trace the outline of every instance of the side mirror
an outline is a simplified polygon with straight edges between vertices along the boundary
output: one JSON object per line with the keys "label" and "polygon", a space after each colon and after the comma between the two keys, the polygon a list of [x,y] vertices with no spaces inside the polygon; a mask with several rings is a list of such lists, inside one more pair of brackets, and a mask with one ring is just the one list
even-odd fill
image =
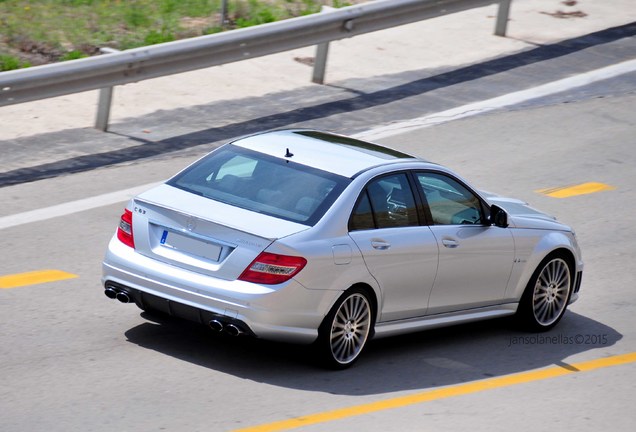
{"label": "side mirror", "polygon": [[490,223],[498,227],[503,228],[509,227],[507,214],[504,209],[498,206],[493,204],[490,208],[490,215],[489,217]]}

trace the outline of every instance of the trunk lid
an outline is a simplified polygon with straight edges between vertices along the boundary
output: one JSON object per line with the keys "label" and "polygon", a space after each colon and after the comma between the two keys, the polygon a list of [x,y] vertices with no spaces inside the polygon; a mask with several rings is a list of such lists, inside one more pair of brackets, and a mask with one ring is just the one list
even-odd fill
{"label": "trunk lid", "polygon": [[133,214],[133,229],[136,251],[145,256],[173,265],[226,280],[235,280],[251,262],[276,239],[307,229],[304,225],[275,218],[232,206],[184,191],[164,184],[143,193],[133,199],[131,203],[131,210]]}

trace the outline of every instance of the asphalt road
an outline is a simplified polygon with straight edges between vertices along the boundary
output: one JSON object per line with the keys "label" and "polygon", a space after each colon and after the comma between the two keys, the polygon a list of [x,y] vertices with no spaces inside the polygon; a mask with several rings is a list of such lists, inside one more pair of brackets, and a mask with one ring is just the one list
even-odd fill
{"label": "asphalt road", "polygon": [[[519,332],[504,321],[485,322],[372,342],[356,367],[338,373],[317,368],[307,348],[214,336],[208,329],[187,323],[143,316],[136,307],[107,300],[99,283],[101,258],[125,202],[1,230],[2,240],[1,276],[42,269],[65,270],[78,278],[0,290],[0,410],[2,431],[225,431],[267,424],[262,430],[278,430],[271,423],[359,405],[357,414],[315,423],[297,430],[309,431],[544,430],[551,425],[563,431],[633,430],[633,397],[636,362],[585,370],[584,362],[636,352],[636,298],[633,259],[636,254],[636,173],[635,169],[636,88],[632,80],[631,91],[609,92],[601,97],[560,100],[477,116],[382,139],[382,143],[448,165],[483,189],[520,198],[576,227],[586,264],[580,300],[572,306],[562,322],[543,339]],[[12,214],[161,180],[198,156],[190,154],[109,167],[0,189],[3,214]],[[546,196],[536,190],[580,184],[597,181],[615,189],[559,199]],[[450,389],[454,391],[431,396],[427,401],[390,405],[399,398]],[[546,377],[536,372],[556,369],[566,374]],[[508,385],[492,388],[487,384],[510,377]],[[486,383],[469,392],[464,391],[474,383]]]}

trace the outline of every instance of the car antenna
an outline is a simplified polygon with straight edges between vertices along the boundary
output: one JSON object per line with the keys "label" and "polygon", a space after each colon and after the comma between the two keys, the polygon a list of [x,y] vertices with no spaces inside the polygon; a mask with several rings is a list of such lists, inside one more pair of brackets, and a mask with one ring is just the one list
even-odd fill
{"label": "car antenna", "polygon": [[294,154],[290,152],[289,148],[287,148],[286,151],[286,153],[284,157],[289,158],[293,157],[294,155]]}

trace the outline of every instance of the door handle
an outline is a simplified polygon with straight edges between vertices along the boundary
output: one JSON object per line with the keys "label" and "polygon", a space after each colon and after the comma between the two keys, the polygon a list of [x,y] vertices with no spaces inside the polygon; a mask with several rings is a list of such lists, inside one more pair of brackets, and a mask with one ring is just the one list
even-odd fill
{"label": "door handle", "polygon": [[390,244],[385,242],[379,241],[371,241],[371,244],[374,249],[381,250],[387,250],[390,248]]}
{"label": "door handle", "polygon": [[442,242],[443,245],[448,248],[455,248],[459,246],[459,242],[455,240],[451,239],[443,239]]}

